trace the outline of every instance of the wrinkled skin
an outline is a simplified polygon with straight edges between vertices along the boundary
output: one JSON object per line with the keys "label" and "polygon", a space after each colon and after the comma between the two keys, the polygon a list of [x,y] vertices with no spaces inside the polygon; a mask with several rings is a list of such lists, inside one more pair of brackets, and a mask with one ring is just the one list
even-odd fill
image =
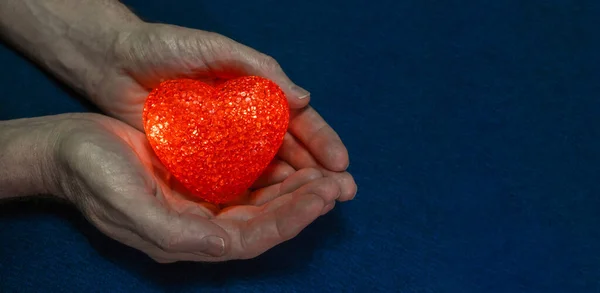
{"label": "wrinkled skin", "polygon": [[[4,162],[16,169],[6,170],[2,179],[8,188],[0,188],[0,196],[26,195],[46,191],[37,185],[57,183],[46,189],[73,202],[93,224],[109,236],[145,252],[160,262],[183,260],[214,261],[251,258],[292,237],[321,214],[332,209],[336,201],[352,200],[356,192],[356,184],[346,169],[349,165],[348,152],[336,133],[308,103],[311,98],[307,91],[295,85],[286,75],[274,59],[218,34],[169,25],[143,22],[117,0],[24,0],[20,1],[0,1],[0,33],[9,42],[73,89],[87,97],[112,118],[88,114],[66,115],[0,123],[0,136],[23,138],[4,145]],[[190,77],[212,83],[241,75],[258,75],[275,81],[285,93],[292,110],[289,130],[276,159],[241,200],[227,207],[211,205],[189,198],[157,161],[148,147],[142,128],[142,108],[149,90],[167,78]],[[33,135],[56,141],[46,143],[46,148],[53,150],[32,156],[43,143],[26,143]],[[27,164],[13,163],[28,160]]]}
{"label": "wrinkled skin", "polygon": [[305,227],[321,215],[330,211],[341,194],[341,189],[334,178],[324,176],[316,169],[310,168],[298,170],[277,184],[267,173],[261,180],[274,183],[250,190],[239,202],[227,207],[213,205],[195,200],[167,173],[153,154],[144,134],[121,122],[104,116],[89,114],[68,115],[59,124],[59,142],[54,142],[61,194],[76,205],[89,221],[107,235],[127,245],[143,251],[158,262],[191,261],[205,261],[209,262],[251,258],[296,235]]}
{"label": "wrinkled skin", "polygon": [[[219,34],[170,25],[142,23],[120,33],[103,62],[101,79],[90,93],[93,101],[105,112],[143,131],[141,116],[144,102],[150,90],[164,80],[181,77],[189,77],[212,83],[225,79],[245,75],[256,75],[268,78],[276,82],[286,94],[292,111],[289,130],[285,137],[283,145],[270,170],[275,181],[281,180],[298,170],[305,168],[317,168],[327,176],[335,179],[342,191],[340,202],[352,199],[356,193],[356,185],[351,175],[345,171],[349,164],[348,153],[339,136],[313,108],[308,105],[310,98],[309,93],[292,82],[274,59]],[[259,186],[269,182],[260,181]]]}

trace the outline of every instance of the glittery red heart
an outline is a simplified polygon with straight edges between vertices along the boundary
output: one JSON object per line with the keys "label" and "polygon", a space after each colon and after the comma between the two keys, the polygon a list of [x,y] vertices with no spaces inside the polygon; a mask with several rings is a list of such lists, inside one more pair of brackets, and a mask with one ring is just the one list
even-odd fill
{"label": "glittery red heart", "polygon": [[146,135],[156,155],[175,178],[185,186],[192,194],[212,203],[225,203],[235,199],[248,189],[273,159],[281,145],[289,123],[289,107],[283,92],[274,82],[260,77],[250,76],[230,80],[215,87],[196,80],[186,79],[169,80],[162,83],[149,94],[144,107],[143,120]]}

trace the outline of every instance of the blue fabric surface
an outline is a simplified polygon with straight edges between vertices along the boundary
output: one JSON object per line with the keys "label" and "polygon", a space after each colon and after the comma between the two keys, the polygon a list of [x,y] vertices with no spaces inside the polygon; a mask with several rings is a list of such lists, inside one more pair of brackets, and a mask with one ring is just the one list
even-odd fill
{"label": "blue fabric surface", "polygon": [[[218,264],[154,264],[143,255],[103,236],[73,209],[45,200],[0,206],[0,292],[356,292],[598,292],[600,288],[600,128],[600,2],[555,0],[538,1],[424,0],[382,1],[168,1],[130,0],[124,2],[145,19],[216,31],[275,57],[294,81],[312,92],[313,104],[345,140],[351,154],[351,170],[360,188],[355,202],[338,205],[333,212],[317,221],[296,238],[253,260]],[[85,106],[10,49],[0,47],[0,120],[86,110]]]}

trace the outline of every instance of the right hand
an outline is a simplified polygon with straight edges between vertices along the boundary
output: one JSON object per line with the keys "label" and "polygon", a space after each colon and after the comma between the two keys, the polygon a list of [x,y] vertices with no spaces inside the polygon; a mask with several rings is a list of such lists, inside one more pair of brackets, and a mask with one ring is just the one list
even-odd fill
{"label": "right hand", "polygon": [[305,168],[317,168],[328,177],[334,177],[343,192],[338,201],[347,201],[353,199],[357,191],[355,180],[347,170],[349,163],[348,150],[337,133],[309,103],[309,93],[292,82],[275,59],[222,35],[205,31],[171,25],[134,21],[118,29],[113,46],[99,57],[89,58],[102,60],[101,66],[93,66],[89,71],[102,67],[101,80],[94,82],[96,86],[87,91],[87,96],[106,113],[143,131],[142,120],[143,107],[150,91],[164,80],[186,77],[212,83],[240,76],[257,75],[271,79],[279,85],[286,95],[291,109],[289,127],[278,155],[278,164],[283,168],[299,170]]}
{"label": "right hand", "polygon": [[163,168],[152,152],[143,133],[115,119],[93,114],[64,115],[57,127],[59,137],[55,150],[58,173],[57,181],[61,195],[76,205],[89,221],[105,234],[121,242],[144,252],[158,262],[193,261],[205,261],[209,262],[253,258],[280,243],[294,237],[304,228],[321,215],[331,210],[341,191],[335,179],[324,177],[317,169],[303,169],[291,174],[266,173],[266,178],[261,178],[264,187],[249,192],[245,202],[222,209],[216,206],[196,200],[191,200]]}

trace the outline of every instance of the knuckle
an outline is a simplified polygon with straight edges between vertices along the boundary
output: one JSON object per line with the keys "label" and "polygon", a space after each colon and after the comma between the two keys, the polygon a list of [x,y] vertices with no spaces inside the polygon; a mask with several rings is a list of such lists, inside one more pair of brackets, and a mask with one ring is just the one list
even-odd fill
{"label": "knuckle", "polygon": [[276,70],[281,68],[279,64],[276,59],[271,56],[268,55],[264,55],[261,61],[261,65],[265,68],[271,70]]}
{"label": "knuckle", "polygon": [[179,237],[177,237],[173,235],[169,235],[160,238],[156,241],[156,245],[161,249],[165,251],[173,251],[177,247],[179,242],[180,242]]}
{"label": "knuckle", "polygon": [[228,42],[232,41],[231,39],[219,33],[211,31],[203,31],[202,34],[204,34],[204,38],[207,39],[211,39],[217,42]]}
{"label": "knuckle", "polygon": [[316,180],[323,177],[323,173],[319,170],[315,168],[306,168],[302,170],[300,170],[304,172],[306,177],[310,180]]}
{"label": "knuckle", "polygon": [[[92,152],[102,150],[102,147],[98,145],[97,141],[92,133],[89,129],[98,129],[98,124],[94,121],[83,119],[72,118],[63,122],[57,126],[60,140],[57,143],[57,151],[61,154],[63,159],[78,161],[87,159]],[[90,115],[90,118],[95,118],[94,116]]]}
{"label": "knuckle", "polygon": [[179,225],[178,218],[179,214],[170,209],[169,212],[158,217],[152,216],[148,218],[151,221],[143,221],[142,228],[143,234],[147,236],[160,250],[167,252],[172,252],[177,250],[183,239],[181,225]]}
{"label": "knuckle", "polygon": [[215,32],[207,31],[200,31],[197,35],[193,36],[193,40],[195,40],[196,44],[201,52],[210,52],[216,56],[220,55],[223,52],[227,52],[234,53],[237,47],[237,43],[233,40],[221,34]]}

